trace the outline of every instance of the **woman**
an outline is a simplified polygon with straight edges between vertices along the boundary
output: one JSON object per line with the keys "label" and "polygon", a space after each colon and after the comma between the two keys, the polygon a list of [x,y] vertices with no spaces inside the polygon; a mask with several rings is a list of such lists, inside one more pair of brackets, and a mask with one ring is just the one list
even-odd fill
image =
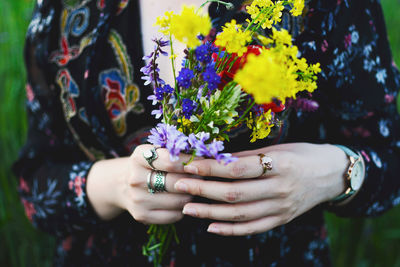
{"label": "woman", "polygon": [[[56,266],[145,266],[149,264],[141,249],[146,240],[146,224],[176,223],[181,243],[173,246],[165,261],[166,266],[281,266],[301,265],[330,266],[329,253],[322,212],[327,209],[343,216],[375,216],[399,203],[400,119],[395,106],[395,98],[400,87],[400,74],[392,64],[380,5],[377,0],[359,1],[310,1],[304,17],[292,19],[284,17],[282,25],[290,29],[304,57],[313,62],[320,61],[323,71],[314,97],[321,107],[314,113],[293,112],[276,143],[284,139],[285,144],[269,145],[259,142],[257,151],[248,144],[246,132],[232,140],[231,149],[238,152],[238,162],[223,166],[210,159],[199,159],[184,167],[181,163],[187,159],[183,154],[179,162],[171,163],[165,149],[157,149],[158,158],[152,162],[154,168],[167,172],[165,193],[149,194],[145,179],[152,169],[144,155],[153,147],[144,144],[149,129],[156,123],[150,115],[151,105],[145,100],[152,90],[141,86],[139,69],[142,65],[142,50],[148,51],[153,47],[148,43],[153,19],[167,8],[180,6],[181,2],[198,4],[202,1],[106,1],[38,1],[28,33],[25,53],[29,83],[27,87],[29,122],[29,137],[14,168],[20,180],[20,191],[27,215],[36,226],[55,235],[58,241],[55,262]],[[242,1],[233,1],[236,9],[228,11],[221,6],[211,4],[210,11],[216,29],[232,18],[243,20]],[[363,162],[357,186],[345,183],[345,176],[350,170],[350,156]],[[218,181],[205,178],[209,177],[219,177]]]}

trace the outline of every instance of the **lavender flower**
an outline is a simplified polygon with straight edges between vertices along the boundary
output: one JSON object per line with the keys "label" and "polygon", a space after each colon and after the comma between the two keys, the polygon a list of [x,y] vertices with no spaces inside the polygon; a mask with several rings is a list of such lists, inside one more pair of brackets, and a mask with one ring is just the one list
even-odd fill
{"label": "lavender flower", "polygon": [[158,119],[162,116],[163,112],[162,105],[160,105],[158,109],[152,111],[151,114],[151,115],[155,115],[155,118]]}
{"label": "lavender flower", "polygon": [[233,162],[237,160],[237,158],[232,156],[230,153],[218,153],[223,151],[224,147],[223,142],[214,140],[210,144],[206,144],[210,137],[210,133],[201,132],[197,134],[197,136],[193,134],[193,133],[189,135],[189,139],[188,140],[190,145],[192,149],[196,151],[196,156],[214,158],[219,162],[223,162],[226,164]]}
{"label": "lavender flower", "polygon": [[166,83],[159,77],[159,71],[160,71],[156,62],[156,61],[160,54],[164,55],[168,55],[167,52],[163,51],[162,48],[170,44],[169,43],[168,41],[165,41],[160,38],[161,39],[155,39],[152,41],[156,43],[155,50],[148,55],[143,57],[144,60],[148,60],[148,64],[140,69],[140,71],[145,75],[141,77],[145,81],[144,85],[148,85],[154,82],[156,86],[158,86]]}
{"label": "lavender flower", "polygon": [[182,151],[186,151],[189,147],[188,142],[188,137],[184,135],[184,134],[177,130],[176,126],[162,123],[158,123],[157,126],[150,131],[151,135],[148,138],[148,140],[151,144],[165,148],[167,148],[170,154],[171,161],[175,161],[179,159],[179,155]]}
{"label": "lavender flower", "polygon": [[180,72],[179,73],[178,78],[177,76],[178,85],[184,88],[188,88],[190,87],[192,83],[191,81],[194,77],[194,75],[193,71],[187,68],[182,68]]}

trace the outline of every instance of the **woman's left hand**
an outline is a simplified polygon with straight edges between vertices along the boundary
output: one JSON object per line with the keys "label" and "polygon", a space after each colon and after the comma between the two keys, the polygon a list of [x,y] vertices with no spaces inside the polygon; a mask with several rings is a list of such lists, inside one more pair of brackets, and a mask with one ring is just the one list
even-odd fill
{"label": "woman's left hand", "polygon": [[[240,159],[225,166],[212,159],[197,160],[186,166],[184,171],[195,175],[227,178],[235,181],[222,182],[199,179],[181,179],[175,184],[175,188],[180,191],[214,200],[221,201],[216,204],[189,203],[184,206],[183,213],[194,217],[211,219],[224,222],[214,222],[209,225],[208,231],[220,235],[232,235],[236,236],[254,234],[267,231],[280,225],[285,224],[319,204],[330,200],[342,193],[346,189],[343,176],[349,164],[347,156],[342,150],[332,145],[320,145],[305,143],[293,143],[272,146],[256,150],[240,152],[234,155]],[[259,152],[272,158],[272,170],[267,172],[262,176],[263,168],[260,162]]]}

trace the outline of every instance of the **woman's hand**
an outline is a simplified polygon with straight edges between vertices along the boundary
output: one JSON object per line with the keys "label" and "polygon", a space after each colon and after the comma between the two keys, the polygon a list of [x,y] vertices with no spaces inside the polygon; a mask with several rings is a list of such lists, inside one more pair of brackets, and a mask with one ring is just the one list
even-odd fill
{"label": "woman's hand", "polygon": [[[184,214],[200,218],[207,218],[222,222],[215,222],[209,225],[208,231],[220,235],[244,235],[261,233],[288,222],[319,204],[330,200],[344,191],[345,187],[343,176],[348,166],[348,158],[342,150],[332,145],[319,145],[304,143],[293,143],[272,146],[257,150],[240,152],[236,154],[240,159],[236,162],[224,165],[210,159],[197,160],[184,167],[186,172],[203,176],[222,177],[236,181],[219,182],[196,179],[181,179],[175,184],[175,188],[181,192],[185,192],[222,202],[217,204],[187,203],[183,209]],[[260,163],[259,152],[273,158],[273,168],[262,176],[263,168]]]}
{"label": "woman's hand", "polygon": [[192,175],[184,174],[184,170],[182,162],[188,161],[190,155],[181,155],[179,161],[175,162],[171,162],[169,158],[169,152],[165,149],[157,149],[158,158],[153,163],[154,167],[159,170],[168,172],[166,176],[166,192],[152,194],[148,192],[147,181],[147,177],[152,170],[143,156],[143,152],[151,149],[154,146],[148,145],[142,145],[137,147],[130,157],[99,161],[92,168],[88,176],[87,192],[90,202],[99,216],[103,219],[108,220],[114,218],[125,210],[129,212],[135,220],[145,224],[164,224],[173,223],[183,218],[182,210],[184,205],[190,201],[192,197],[174,189],[175,182],[179,179],[192,177]]}

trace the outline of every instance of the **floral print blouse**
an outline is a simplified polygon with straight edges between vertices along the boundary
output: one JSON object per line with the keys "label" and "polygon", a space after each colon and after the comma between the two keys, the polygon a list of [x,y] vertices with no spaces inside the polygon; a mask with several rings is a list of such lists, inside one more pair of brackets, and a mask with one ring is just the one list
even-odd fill
{"label": "floral print blouse", "polygon": [[[54,258],[56,266],[152,266],[142,254],[141,247],[146,240],[146,228],[126,213],[106,223],[98,218],[89,203],[86,192],[86,179],[93,162],[100,159],[129,155],[134,148],[145,141],[150,127],[157,123],[150,114],[152,106],[145,98],[153,92],[142,84],[139,70],[143,63],[138,0],[37,0],[26,40],[25,54],[28,82],[26,87],[29,128],[27,140],[13,168],[19,182],[19,192],[28,217],[36,227],[56,236],[58,241]],[[262,234],[244,237],[222,237],[206,233],[208,221],[192,218],[185,218],[177,224],[181,245],[174,245],[164,261],[167,266],[330,266],[329,250],[322,212],[327,209],[341,216],[376,216],[400,203],[400,117],[396,110],[395,100],[400,87],[400,75],[392,60],[379,0],[310,0],[303,16],[291,19],[284,14],[281,26],[291,31],[302,54],[311,62],[320,62],[322,67],[318,89],[313,96],[320,104],[319,111],[311,113],[292,112],[287,124],[285,137],[277,142],[304,142],[340,144],[350,146],[361,152],[366,162],[366,179],[361,190],[348,205],[335,207],[322,204],[287,224]],[[236,10],[228,11],[222,7],[212,4],[209,11],[216,28],[233,18],[244,20],[243,1],[233,0]],[[230,147],[237,150],[249,148],[248,139],[238,136]]]}

